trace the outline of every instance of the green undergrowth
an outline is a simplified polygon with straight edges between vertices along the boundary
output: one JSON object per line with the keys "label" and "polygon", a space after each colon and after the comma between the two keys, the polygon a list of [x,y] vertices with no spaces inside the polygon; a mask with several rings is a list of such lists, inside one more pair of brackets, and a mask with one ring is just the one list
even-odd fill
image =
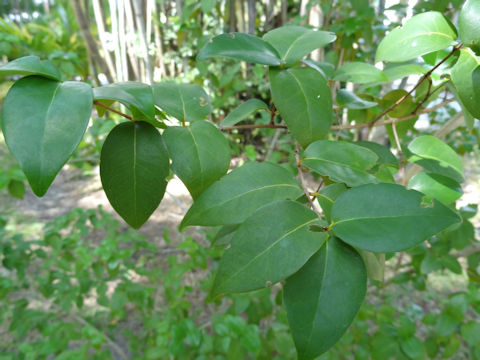
{"label": "green undergrowth", "polygon": [[[24,227],[18,222],[21,217],[2,218],[0,224],[0,257],[3,265],[0,272],[0,359],[278,359],[296,359],[295,348],[288,329],[286,314],[282,306],[282,284],[248,294],[236,294],[213,300],[208,295],[212,285],[212,274],[223,251],[223,247],[210,245],[217,229],[172,239],[167,227],[163,229],[162,240],[155,243],[133,230],[126,230],[109,214],[100,208],[89,210],[76,209],[48,223],[38,232],[38,223],[24,217]],[[464,274],[444,276],[441,270],[431,273],[423,286],[404,276],[394,275],[392,270],[399,260],[395,257],[389,261],[387,274],[392,276],[383,287],[370,284],[371,299],[364,304],[351,328],[337,345],[318,359],[412,359],[435,358],[480,359],[480,331],[479,326],[480,296],[476,286],[467,287]]]}

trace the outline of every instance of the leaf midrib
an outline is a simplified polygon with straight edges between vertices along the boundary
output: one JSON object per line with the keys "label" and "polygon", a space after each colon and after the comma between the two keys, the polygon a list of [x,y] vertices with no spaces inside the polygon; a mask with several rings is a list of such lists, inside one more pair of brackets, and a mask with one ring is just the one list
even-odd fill
{"label": "leaf midrib", "polygon": [[359,217],[336,221],[334,220],[332,224],[332,228],[339,224],[353,221],[366,220],[376,220],[380,219],[397,218],[406,218],[413,217],[418,218],[419,216],[424,217],[449,218],[457,219],[453,216],[441,215],[419,214],[413,214],[411,215],[394,215],[386,216],[364,217]]}
{"label": "leaf midrib", "polygon": [[[52,97],[45,114],[45,120],[43,124],[40,145],[40,154],[44,154],[45,134],[45,129],[47,125],[47,121],[49,118],[49,114],[57,93],[62,84],[59,81],[52,95]],[[44,159],[43,156],[40,156],[40,173],[43,174],[44,163]]]}
{"label": "leaf midrib", "polygon": [[283,240],[292,234],[311,223],[318,220],[318,219],[319,218],[315,217],[308,221],[290,230],[273,242],[267,247],[259,253],[254,257],[238,270],[232,274],[223,281],[223,285],[224,283],[229,281],[236,277],[242,272],[252,263],[262,256],[281,241]]}

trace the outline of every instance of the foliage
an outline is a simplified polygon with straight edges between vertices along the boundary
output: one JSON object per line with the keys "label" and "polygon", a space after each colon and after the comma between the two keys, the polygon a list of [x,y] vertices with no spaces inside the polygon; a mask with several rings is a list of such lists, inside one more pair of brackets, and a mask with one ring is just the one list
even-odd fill
{"label": "foliage", "polygon": [[[477,329],[478,297],[474,294],[479,278],[478,244],[470,219],[474,210],[455,207],[465,176],[461,157],[450,147],[432,134],[419,134],[413,127],[421,114],[431,113],[455,101],[462,107],[467,127],[473,129],[478,112],[479,61],[476,52],[477,1],[468,1],[460,13],[460,42],[454,25],[439,11],[426,11],[407,20],[403,26],[388,33],[379,43],[374,59],[391,63],[382,70],[369,63],[368,51],[337,69],[331,63],[303,58],[312,51],[324,47],[331,50],[348,42],[350,37],[290,24],[270,31],[262,37],[236,32],[218,35],[205,43],[196,60],[222,57],[256,64],[258,79],[266,73],[260,66],[268,65],[268,80],[273,106],[259,101],[241,104],[221,128],[205,121],[216,104],[199,85],[166,82],[148,85],[131,81],[92,88],[84,82],[61,81],[53,65],[31,58],[20,58],[0,68],[0,75],[30,75],[15,82],[2,105],[2,128],[7,144],[37,195],[42,196],[82,139],[94,105],[129,119],[111,129],[102,147],[100,161],[101,182],[112,207],[131,227],[140,228],[162,201],[170,168],[185,183],[194,201],[180,224],[181,231],[191,225],[220,226],[218,243],[226,246],[209,288],[211,301],[218,301],[220,295],[258,290],[268,294],[270,287],[281,288],[275,301],[284,305],[287,319],[299,359],[314,359],[338,343],[362,307],[369,277],[374,285],[382,286],[386,259],[397,256],[399,271],[406,250],[411,270],[391,277],[390,282],[411,281],[417,289],[423,289],[428,273],[444,268],[460,275],[463,266],[456,257],[466,257],[470,288],[451,297],[443,314],[433,319],[426,314],[421,320],[435,328],[423,345],[421,335],[415,337],[415,323],[406,316],[400,317],[395,330],[382,323],[372,339],[359,340],[353,345],[376,358],[390,356],[412,358],[435,357],[441,347],[445,358],[454,354],[461,346],[460,333],[472,358],[478,357]],[[228,173],[230,152],[222,130],[261,129],[288,129],[290,140],[286,149],[289,165],[256,161],[256,148],[245,148],[251,161]],[[116,287],[109,303],[104,288],[96,289],[100,302],[115,314],[130,300],[139,308],[149,341],[164,341],[153,350],[133,341],[129,349],[148,358],[167,356],[166,336],[149,333],[151,299],[149,290],[136,298],[137,283]],[[219,338],[204,341],[194,322],[186,320],[185,328],[173,330],[174,345],[168,345],[168,353],[177,356],[207,356]],[[224,319],[240,340],[239,358],[253,356],[271,358],[269,344],[263,344],[260,326],[246,323],[238,314]],[[87,326],[88,341],[73,351],[88,353],[92,347],[102,356],[102,343],[114,348],[110,339]],[[357,139],[376,126],[384,126],[396,154],[387,146]],[[384,84],[418,73],[421,77],[411,90],[391,89]],[[84,305],[80,297],[62,293],[59,309],[68,313],[74,300],[78,308]],[[74,262],[83,257],[86,263],[74,266],[94,271],[90,251],[82,250]],[[265,116],[251,125],[235,125],[260,109]],[[69,345],[58,341],[42,352],[41,356],[62,351]],[[230,358],[237,356],[229,340],[218,347]],[[16,324],[20,312],[30,310],[23,300],[14,311],[12,324]],[[79,277],[77,291],[87,294],[93,287]],[[39,315],[37,330],[49,334],[43,315]],[[314,191],[304,178],[306,171],[316,180]],[[125,106],[129,115],[111,107],[116,100]],[[115,271],[120,261],[115,261],[101,273]],[[128,271],[139,268],[125,261],[124,279]],[[211,247],[209,255],[216,258],[223,250]],[[393,306],[385,305],[387,317],[391,323]],[[222,327],[212,321],[213,330],[221,337]],[[51,292],[38,287],[45,298],[51,297]],[[25,243],[27,255],[37,250]],[[166,298],[175,289],[165,287]],[[445,126],[457,120],[446,117]],[[22,282],[24,270],[16,268]],[[185,251],[191,246],[199,246],[191,239]],[[200,264],[206,267],[207,254]],[[63,282],[55,277],[54,286]],[[436,98],[444,91],[443,101]],[[72,331],[71,339],[80,336]]]}

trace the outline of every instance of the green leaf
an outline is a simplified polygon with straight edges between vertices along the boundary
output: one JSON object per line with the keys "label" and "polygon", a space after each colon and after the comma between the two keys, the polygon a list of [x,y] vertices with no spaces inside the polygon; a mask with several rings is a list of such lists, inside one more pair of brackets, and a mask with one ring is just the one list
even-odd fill
{"label": "green leaf", "polygon": [[391,252],[409,249],[454,224],[460,222],[460,217],[454,212],[441,203],[434,201],[430,204],[424,204],[422,194],[414,190],[408,190],[397,184],[383,183],[381,184],[370,184],[354,188],[343,193],[335,202],[332,208],[333,232],[340,238],[353,246],[366,250],[376,252]]}
{"label": "green leaf", "polygon": [[421,192],[430,198],[434,198],[446,205],[453,203],[463,195],[463,192],[459,183],[449,178],[439,174],[420,172],[410,179],[408,186],[409,189],[413,189]]}
{"label": "green leaf", "polygon": [[290,65],[300,60],[314,50],[322,47],[336,40],[336,36],[333,32],[318,31],[300,26],[288,25],[267,32],[263,37],[263,39],[272,45],[277,51],[281,58],[282,63]]}
{"label": "green leaf", "polygon": [[375,62],[381,61],[402,62],[415,59],[420,56],[433,52],[444,49],[452,45],[457,38],[457,34],[455,29],[449,21],[439,12],[432,11],[416,15],[407,21],[402,27],[394,29],[381,41],[377,49]]}
{"label": "green leaf", "polygon": [[156,128],[145,122],[126,122],[118,125],[109,133],[102,148],[100,164],[100,174],[103,187],[109,201],[117,213],[131,226],[137,229],[142,226],[158,206],[163,197],[166,187],[165,179],[169,173],[169,162],[167,152],[164,147],[161,136]]}
{"label": "green leaf", "polygon": [[318,140],[307,147],[305,151],[305,159],[301,163],[310,169],[324,176],[328,176],[332,181],[344,183],[351,187],[378,181],[373,175],[367,173],[367,170],[374,166],[378,158],[376,154],[367,148],[346,142],[326,140]]}
{"label": "green leaf", "polygon": [[401,342],[400,346],[402,350],[408,357],[408,358],[417,360],[422,359],[427,359],[426,352],[421,341],[417,338],[412,336],[408,339]]}
{"label": "green leaf", "polygon": [[480,64],[480,58],[476,56],[470,49],[460,49],[460,57],[451,71],[451,76],[459,97],[462,103],[469,112],[476,118],[480,118],[480,107],[478,106],[480,99],[480,93],[478,90],[478,83],[474,84],[474,73]]}
{"label": "green leaf", "polygon": [[304,147],[308,146],[312,142],[326,137],[329,131],[332,121],[332,101],[330,88],[327,86],[326,81],[318,71],[310,68],[293,68],[284,70],[280,70],[271,68],[269,74],[272,96],[276,107],[280,112],[294,138]]}
{"label": "green leaf", "polygon": [[459,27],[460,38],[464,45],[471,47],[477,53],[480,49],[480,0],[467,0],[463,6],[462,10],[460,12],[458,21]]}
{"label": "green leaf", "polygon": [[143,115],[143,118],[138,118],[134,116],[134,120],[149,120],[149,122],[155,119],[155,109],[153,101],[153,95],[151,86],[137,82],[121,82],[99,87],[93,88],[94,100],[112,100],[120,102],[128,108],[132,113],[139,112]]}
{"label": "green leaf", "polygon": [[317,194],[317,199],[322,209],[327,221],[331,222],[331,209],[335,200],[345,191],[348,189],[342,182],[337,184],[332,184],[325,187],[320,190],[318,196]]}
{"label": "green leaf", "polygon": [[195,199],[207,188],[213,183],[227,173],[230,163],[230,148],[227,140],[223,133],[218,130],[213,124],[205,121],[198,121],[187,127],[170,127],[164,131],[163,138],[172,161],[172,170],[182,181],[185,184],[193,198]]}
{"label": "green leaf", "polygon": [[197,57],[197,60],[207,59],[213,57],[225,57],[237,60],[250,62],[267,65],[280,65],[281,63],[280,57],[274,47],[273,47],[267,42],[255,36],[243,33],[233,32],[235,33],[222,34],[211,39],[200,51]]}
{"label": "green leaf", "polygon": [[[474,126],[475,120],[474,116],[472,115],[463,103],[453,83],[450,82],[445,85],[452,93],[456,99],[459,104],[461,109],[464,116],[465,123],[468,129],[472,131]],[[473,85],[475,96],[480,98],[480,95],[477,89],[480,84],[477,82],[476,84],[476,75],[480,67],[477,67],[472,74]]]}
{"label": "green leaf", "polygon": [[340,81],[346,81],[356,83],[363,83],[367,84],[369,83],[388,82],[388,79],[384,72],[373,65],[366,63],[356,62],[352,62],[344,65],[335,72],[334,79]]}
{"label": "green leaf", "polygon": [[408,148],[415,156],[408,160],[412,162],[415,162],[430,172],[437,173],[449,177],[458,182],[464,182],[464,172],[462,160],[451,147],[450,147],[441,140],[431,135],[425,135],[415,138],[408,146]]}
{"label": "green leaf", "polygon": [[25,186],[23,181],[16,180],[12,179],[8,184],[8,191],[10,195],[14,197],[19,199],[23,199],[26,191]]}
{"label": "green leaf", "polygon": [[[387,113],[391,117],[396,118],[404,116],[409,115],[414,111],[417,105],[416,105],[412,96],[408,95],[401,103]],[[388,109],[403,97],[408,94],[406,90],[400,89],[395,89],[385,94],[381,100],[380,104],[383,109]],[[398,130],[398,126],[402,124],[401,123],[397,124],[397,130]]]}
{"label": "green leaf", "polygon": [[184,229],[186,226],[193,225],[213,226],[218,225],[237,224],[242,222],[252,214],[258,208],[272,202],[287,199],[295,199],[302,195],[303,191],[293,175],[287,170],[281,166],[269,163],[250,162],[234,170],[215,183],[199,196],[187,213],[180,225],[180,229]]}
{"label": "green leaf", "polygon": [[3,103],[2,110],[2,127],[6,142],[11,152],[18,161],[34,192],[38,196],[43,196],[59,171],[71,155],[79,143],[89,122],[92,106],[92,90],[90,86],[84,83],[71,81],[62,83],[34,75],[18,80],[10,89]]}
{"label": "green leaf", "polygon": [[367,141],[358,141],[354,143],[356,145],[364,147],[374,152],[378,157],[377,162],[381,164],[394,165],[398,165],[398,160],[393,154],[388,147],[382,145],[375,142]]}
{"label": "green leaf", "polygon": [[203,119],[211,113],[211,107],[210,98],[202,87],[198,85],[190,84],[159,83],[153,85],[153,93],[155,105],[159,107],[169,115],[172,116],[181,121],[193,121]]}
{"label": "green leaf", "polygon": [[284,289],[284,300],[290,327],[300,360],[310,360],[325,352],[339,340],[348,328],[356,315],[364,299],[366,291],[366,270],[360,255],[351,247],[333,237],[328,239],[319,251],[296,273],[287,279]]}
{"label": "green leaf", "polygon": [[410,75],[414,75],[423,74],[429,70],[426,67],[421,65],[412,63],[410,64],[403,64],[389,63],[383,70],[388,79],[389,82],[393,82],[393,81],[401,79]]}
{"label": "green leaf", "polygon": [[260,208],[239,227],[232,239],[220,262],[211,294],[215,296],[226,293],[250,291],[267,287],[291,275],[301,268],[313,254],[317,252],[327,238],[327,233],[311,232],[308,227],[319,221],[318,217],[314,212],[298,202],[292,201],[281,201],[272,203]]}
{"label": "green leaf", "polygon": [[61,74],[55,67],[52,63],[46,60],[41,60],[36,56],[27,56],[25,57],[19,58],[9,62],[6,64],[0,67],[0,76],[13,75],[37,75],[45,77],[54,80],[61,81]]}
{"label": "green leaf", "polygon": [[219,230],[212,241],[212,245],[220,246],[229,244],[231,240],[239,226],[239,224],[235,224],[233,225],[226,225],[220,228]]}
{"label": "green leaf", "polygon": [[471,321],[468,322],[461,325],[461,333],[462,337],[469,345],[473,347],[474,346],[480,344],[480,323]]}
{"label": "green leaf", "polygon": [[344,89],[340,89],[337,93],[336,99],[337,105],[345,107],[349,109],[365,109],[373,107],[378,105],[376,102],[368,101],[358,96],[354,93]]}
{"label": "green leaf", "polygon": [[229,113],[224,119],[221,124],[223,126],[232,126],[245,119],[249,116],[255,112],[259,110],[269,110],[269,106],[262,101],[258,99],[250,99],[245,102],[241,104]]}
{"label": "green leaf", "polygon": [[366,267],[368,277],[373,280],[383,282],[384,278],[385,266],[385,254],[381,253],[374,253],[366,250],[358,249],[358,251],[363,260]]}

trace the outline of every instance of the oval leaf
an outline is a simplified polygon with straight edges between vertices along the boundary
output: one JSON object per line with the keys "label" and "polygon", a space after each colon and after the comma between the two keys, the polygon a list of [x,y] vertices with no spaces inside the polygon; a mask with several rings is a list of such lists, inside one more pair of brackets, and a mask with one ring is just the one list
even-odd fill
{"label": "oval leaf", "polygon": [[347,184],[349,186],[356,186],[368,183],[377,182],[377,179],[372,175],[367,173],[367,170],[374,166],[378,158],[376,154],[367,148],[345,142],[325,140],[320,140],[311,144],[305,151],[305,159],[301,163],[310,169],[324,176],[328,176],[333,181]]}
{"label": "oval leaf", "polygon": [[242,61],[257,63],[267,65],[280,65],[281,63],[280,57],[275,49],[267,42],[255,36],[243,33],[233,32],[235,33],[223,34],[215,37],[206,44],[200,51],[197,57],[198,60],[220,56]]}
{"label": "oval leaf", "polygon": [[356,62],[352,62],[344,65],[335,72],[334,79],[340,81],[346,81],[356,83],[371,83],[386,82],[389,80],[386,76],[383,71],[377,68],[373,65],[366,63]]}
{"label": "oval leaf", "polygon": [[12,61],[0,67],[0,76],[13,75],[38,75],[54,80],[61,81],[61,74],[55,67],[52,63],[46,60],[41,60],[36,56],[26,56]]}
{"label": "oval leaf", "polygon": [[464,181],[464,172],[462,160],[451,147],[450,147],[441,140],[434,136],[428,135],[416,137],[408,146],[408,149],[417,157],[410,158],[409,161],[415,162],[430,172],[438,173],[451,178],[459,182]]}
{"label": "oval leaf", "polygon": [[430,204],[423,204],[424,195],[414,190],[406,190],[403,186],[396,184],[383,183],[381,184],[370,184],[354,188],[341,194],[332,207],[333,232],[344,241],[361,249],[376,252],[391,252],[409,249],[450,226],[461,221],[458,215],[444,205],[436,201]]}
{"label": "oval leaf", "polygon": [[209,226],[233,224],[241,223],[258,208],[272,202],[287,199],[295,199],[302,195],[303,191],[293,175],[286,169],[278,165],[267,163],[250,162],[234,170],[215,183],[202,193],[189,210],[180,225],[180,230],[190,225],[198,225]]}
{"label": "oval leaf", "polygon": [[389,63],[383,70],[388,79],[389,82],[394,82],[392,81],[398,80],[411,75],[415,75],[422,74],[426,73],[429,69],[428,67],[413,63],[409,64],[403,64]]}
{"label": "oval leaf", "polygon": [[326,137],[329,131],[332,121],[332,101],[330,88],[327,86],[326,81],[318,71],[310,68],[293,68],[285,70],[280,70],[271,68],[269,72],[269,76],[273,100],[282,117],[286,123],[294,138],[304,147],[308,146],[312,142]]}
{"label": "oval leaf", "polygon": [[399,161],[393,154],[388,147],[375,142],[367,141],[357,141],[354,145],[365,147],[374,152],[378,157],[377,162],[381,164],[397,165]]}
{"label": "oval leaf", "polygon": [[157,129],[147,122],[126,122],[118,125],[109,133],[102,148],[100,164],[100,174],[103,187],[109,201],[117,213],[132,227],[138,229],[143,225],[158,206],[163,197],[166,187],[165,179],[169,173],[169,164],[167,152],[163,145],[161,136]]}
{"label": "oval leaf", "polygon": [[467,0],[464,5],[459,15],[459,28],[460,38],[465,45],[470,47],[476,51],[480,50],[480,0]]}
{"label": "oval leaf", "polygon": [[137,82],[125,82],[121,83],[117,83],[99,87],[93,88],[94,100],[114,100],[119,102],[126,106],[130,111],[134,112],[135,110],[141,113],[145,118],[134,120],[155,120],[155,109],[153,101],[153,95],[151,86]]}
{"label": "oval leaf", "polygon": [[447,177],[437,174],[421,172],[410,179],[408,186],[409,189],[413,189],[421,192],[431,198],[434,198],[446,205],[453,203],[462,196],[463,192],[459,183]]}
{"label": "oval leaf", "polygon": [[308,227],[318,222],[318,217],[314,212],[298,202],[290,201],[279,201],[265,206],[259,209],[240,226],[230,242],[231,246],[226,250],[220,262],[212,290],[214,296],[226,293],[250,291],[263,288],[284,279],[299,270],[311,256],[319,250],[327,237],[327,233],[311,232]]}
{"label": "oval leaf", "polygon": [[439,12],[432,11],[416,15],[407,21],[402,27],[394,29],[381,41],[377,49],[375,62],[382,61],[401,62],[415,59],[422,55],[444,49],[452,45],[457,38],[457,34],[455,29],[447,19]]}
{"label": "oval leaf", "polygon": [[221,177],[226,174],[230,164],[230,148],[227,140],[223,133],[218,130],[214,125],[205,121],[198,121],[187,127],[170,127],[163,132],[163,139],[167,147],[172,163],[172,170],[182,181],[185,184],[193,198],[196,199],[204,190]]}
{"label": "oval leaf", "polygon": [[221,124],[223,126],[232,126],[245,119],[249,116],[255,112],[259,110],[269,110],[269,106],[262,101],[258,99],[250,99],[240,105],[230,112],[224,119]]}
{"label": "oval leaf", "polygon": [[43,196],[59,171],[79,144],[89,122],[92,106],[92,90],[90,86],[84,83],[71,81],[62,83],[37,76],[30,76],[19,80],[11,87],[4,101],[2,108],[2,127],[6,142],[10,150],[19,163],[29,182],[36,196]]}
{"label": "oval leaf", "polygon": [[318,31],[300,26],[289,25],[291,26],[285,26],[269,31],[262,37],[275,48],[280,56],[282,62],[288,65],[295,63],[314,50],[324,46],[336,40],[336,36],[333,32]]}
{"label": "oval leaf", "polygon": [[460,52],[460,57],[451,71],[451,77],[463,105],[475,118],[480,118],[480,107],[478,106],[480,98],[477,86],[474,82],[475,77],[474,76],[475,70],[480,66],[480,58],[476,56],[470,49],[462,49]]}
{"label": "oval leaf", "polygon": [[344,184],[340,183],[338,184],[332,184],[325,187],[320,190],[317,196],[317,200],[320,205],[326,218],[330,223],[331,219],[331,209],[335,200],[344,192],[348,189]]}
{"label": "oval leaf", "polygon": [[310,360],[325,352],[339,340],[353,321],[365,297],[367,277],[365,266],[359,254],[351,247],[333,237],[328,239],[319,251],[296,273],[287,279],[284,289],[284,299],[289,324],[300,360]]}
{"label": "oval leaf", "polygon": [[169,115],[172,116],[181,121],[193,121],[203,119],[211,113],[211,105],[209,96],[201,86],[193,84],[158,83],[153,85],[153,93],[155,105],[159,107]]}
{"label": "oval leaf", "polygon": [[358,96],[354,93],[344,89],[340,89],[337,93],[336,99],[337,105],[345,107],[349,109],[365,109],[373,107],[379,105],[375,102],[368,101]]}

